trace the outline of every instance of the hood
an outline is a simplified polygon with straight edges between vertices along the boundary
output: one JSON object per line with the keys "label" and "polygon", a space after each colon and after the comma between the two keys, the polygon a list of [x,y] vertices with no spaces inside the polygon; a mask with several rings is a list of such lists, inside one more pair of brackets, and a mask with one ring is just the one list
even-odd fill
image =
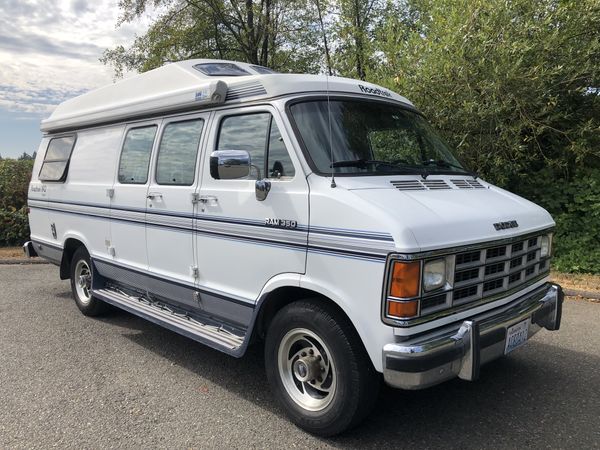
{"label": "hood", "polygon": [[[403,180],[398,178],[378,177],[376,179],[338,178],[340,187],[344,187],[365,202],[381,211],[389,220],[387,228],[398,244],[404,241],[408,230],[412,234],[420,251],[424,251],[487,241],[491,241],[538,231],[553,226],[554,222],[548,212],[539,206],[514,194],[479,180],[474,183],[472,178],[456,177],[448,178],[439,176],[427,178],[426,182],[414,178]],[[513,227],[497,230],[494,225],[501,222],[513,222]],[[514,220],[518,226],[514,227]]]}

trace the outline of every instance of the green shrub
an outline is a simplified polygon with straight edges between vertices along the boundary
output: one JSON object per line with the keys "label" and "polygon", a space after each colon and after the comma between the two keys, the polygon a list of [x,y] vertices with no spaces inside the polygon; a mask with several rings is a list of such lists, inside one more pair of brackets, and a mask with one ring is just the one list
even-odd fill
{"label": "green shrub", "polygon": [[516,187],[515,191],[546,208],[553,216],[557,224],[554,240],[554,252],[553,266],[557,271],[570,272],[600,273],[600,169],[587,168],[578,170],[568,182],[556,178],[555,174],[548,169],[531,176],[531,183],[526,184]]}
{"label": "green shrub", "polygon": [[30,234],[27,211],[26,207],[19,209],[11,208],[7,210],[0,209],[0,246],[17,245],[23,244],[28,239]]}
{"label": "green shrub", "polygon": [[27,204],[28,187],[31,177],[33,161],[29,160],[22,160],[4,159],[0,161],[0,209],[5,210],[12,208],[19,209]]}
{"label": "green shrub", "polygon": [[30,232],[26,207],[27,203],[28,187],[31,176],[33,161],[29,160],[18,160],[4,159],[0,161],[0,246],[21,244],[29,238]]}

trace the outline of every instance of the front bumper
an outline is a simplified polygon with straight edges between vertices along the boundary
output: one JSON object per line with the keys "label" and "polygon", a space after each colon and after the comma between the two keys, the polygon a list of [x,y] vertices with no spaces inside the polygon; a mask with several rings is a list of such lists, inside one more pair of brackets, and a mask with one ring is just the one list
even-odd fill
{"label": "front bumper", "polygon": [[389,343],[383,347],[384,380],[391,386],[404,389],[422,389],[455,377],[471,381],[478,378],[480,366],[503,355],[505,347],[506,332],[509,327],[527,319],[531,319],[528,334],[528,339],[541,329],[558,330],[560,326],[564,296],[560,285],[547,283],[539,288],[500,308],[487,312],[449,328],[447,327],[409,343]]}

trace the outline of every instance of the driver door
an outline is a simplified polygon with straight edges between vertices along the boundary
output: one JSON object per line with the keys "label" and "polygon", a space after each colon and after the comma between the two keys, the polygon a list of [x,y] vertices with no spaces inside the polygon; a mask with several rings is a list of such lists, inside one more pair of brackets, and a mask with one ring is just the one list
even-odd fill
{"label": "driver door", "polygon": [[[201,185],[198,192],[199,204],[196,220],[196,257],[199,273],[199,287],[220,293],[223,304],[231,300],[253,305],[267,281],[281,273],[305,273],[309,211],[308,185],[288,137],[278,112],[272,106],[257,106],[238,110],[219,111],[215,114],[203,163]],[[215,179],[210,173],[210,155],[215,150],[247,151],[250,157],[251,167],[249,175],[236,179]],[[257,200],[256,184],[260,180],[269,182],[271,187],[264,201]]]}

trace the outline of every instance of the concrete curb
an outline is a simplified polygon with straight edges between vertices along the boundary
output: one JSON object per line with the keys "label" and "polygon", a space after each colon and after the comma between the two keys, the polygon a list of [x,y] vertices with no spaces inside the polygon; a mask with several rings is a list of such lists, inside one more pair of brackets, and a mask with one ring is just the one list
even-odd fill
{"label": "concrete curb", "polygon": [[0,265],[22,265],[43,264],[50,264],[50,262],[46,260],[39,258],[11,258],[9,259],[0,259]]}
{"label": "concrete curb", "polygon": [[578,290],[563,288],[563,291],[566,296],[579,296],[584,298],[591,299],[600,300],[600,293],[587,291]]}

